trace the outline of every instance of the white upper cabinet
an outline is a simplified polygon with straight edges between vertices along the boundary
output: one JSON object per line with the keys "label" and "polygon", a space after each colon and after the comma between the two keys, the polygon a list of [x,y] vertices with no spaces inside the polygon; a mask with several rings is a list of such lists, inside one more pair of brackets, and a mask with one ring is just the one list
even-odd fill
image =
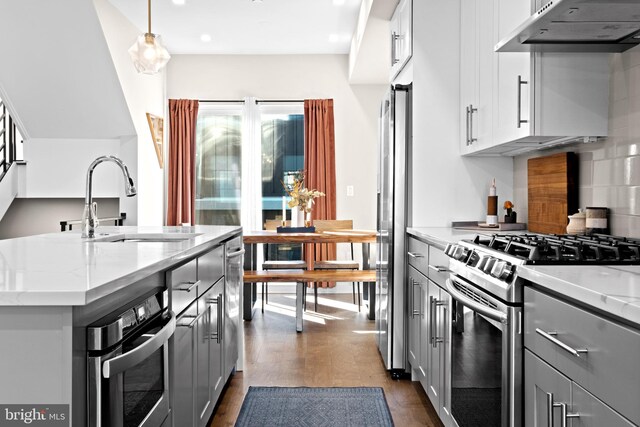
{"label": "white upper cabinet", "polygon": [[483,147],[490,145],[492,138],[492,118],[493,112],[492,105],[494,68],[492,50],[493,42],[492,25],[494,9],[492,0],[462,0],[461,17],[461,93],[461,150],[463,154],[471,153]]}
{"label": "white upper cabinet", "polygon": [[412,42],[412,0],[401,0],[396,9],[391,19],[390,26],[391,36],[391,70],[390,81],[394,79],[412,56],[413,43]]}
{"label": "white upper cabinet", "polygon": [[[462,0],[461,20],[462,24],[461,75],[462,145],[461,154],[502,155],[514,156],[538,148],[589,137],[607,137],[609,88],[609,54],[595,53],[496,53],[493,48],[497,42],[530,16],[536,5],[529,0]],[[470,131],[466,131],[468,99],[467,89],[472,85],[472,72],[476,72],[477,110],[472,109]],[[471,50],[466,44],[473,43],[473,34],[477,45],[477,60],[473,61]],[[480,20],[473,23],[472,15]],[[490,124],[483,123],[486,117]],[[467,29],[465,24],[471,21]]]}

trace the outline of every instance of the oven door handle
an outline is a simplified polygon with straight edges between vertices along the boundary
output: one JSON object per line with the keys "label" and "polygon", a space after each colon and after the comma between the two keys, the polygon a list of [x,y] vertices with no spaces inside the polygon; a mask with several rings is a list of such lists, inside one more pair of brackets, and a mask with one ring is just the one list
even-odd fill
{"label": "oven door handle", "polygon": [[483,315],[504,324],[508,324],[508,318],[507,314],[500,311],[481,304],[463,294],[455,288],[451,279],[446,279],[446,287],[448,292],[455,300],[459,301],[473,310],[478,312]]}
{"label": "oven door handle", "polygon": [[154,352],[164,345],[174,333],[176,326],[176,317],[174,313],[170,311],[170,318],[165,326],[152,337],[136,348],[126,353],[104,361],[102,368],[102,373],[104,378],[110,378],[117,375],[145,360]]}
{"label": "oven door handle", "polygon": [[245,249],[242,249],[242,248],[233,252],[227,253],[226,257],[229,259],[235,257],[246,254],[245,253]]}

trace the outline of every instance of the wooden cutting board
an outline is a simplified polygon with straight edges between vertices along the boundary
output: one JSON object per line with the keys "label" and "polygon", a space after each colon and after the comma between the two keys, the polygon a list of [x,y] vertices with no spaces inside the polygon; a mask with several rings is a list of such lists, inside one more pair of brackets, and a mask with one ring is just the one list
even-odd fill
{"label": "wooden cutting board", "polygon": [[569,216],[578,211],[578,159],[576,153],[569,152],[528,159],[528,228],[531,232],[565,234]]}

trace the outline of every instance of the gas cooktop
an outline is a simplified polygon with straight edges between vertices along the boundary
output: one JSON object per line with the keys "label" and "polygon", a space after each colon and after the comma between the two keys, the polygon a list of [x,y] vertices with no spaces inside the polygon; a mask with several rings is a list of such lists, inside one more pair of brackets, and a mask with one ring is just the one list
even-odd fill
{"label": "gas cooktop", "polygon": [[472,243],[478,246],[488,248],[521,259],[523,264],[540,265],[570,265],[574,264],[605,265],[640,265],[640,239],[597,234],[591,235],[556,235],[534,234],[495,234],[491,236],[477,235]]}
{"label": "gas cooktop", "polygon": [[640,265],[640,239],[628,238],[605,235],[551,235],[550,234],[510,234],[478,235],[472,240],[462,240],[455,244],[448,244],[444,253],[450,257],[450,271],[457,279],[459,285],[464,281],[491,294],[509,303],[520,303],[522,299],[522,280],[518,274],[518,268],[527,265]]}

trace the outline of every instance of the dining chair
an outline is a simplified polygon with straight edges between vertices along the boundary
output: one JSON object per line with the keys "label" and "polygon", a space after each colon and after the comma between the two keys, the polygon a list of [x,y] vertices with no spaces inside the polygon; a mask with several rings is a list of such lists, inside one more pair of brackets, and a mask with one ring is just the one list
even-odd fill
{"label": "dining chair", "polygon": [[[356,270],[360,268],[359,263],[354,260],[354,250],[353,243],[350,243],[350,250],[351,260],[320,260],[314,261],[314,270]],[[317,232],[330,231],[353,230],[353,220],[314,220],[313,224]],[[360,282],[357,282],[358,312],[360,312],[361,300]],[[353,303],[356,304],[356,282],[352,282],[352,291]],[[317,311],[317,283],[314,284],[315,311]]]}
{"label": "dining chair", "polygon": [[[307,263],[302,259],[300,260],[265,260],[262,264],[262,270],[271,270],[294,269],[300,269],[307,270]],[[262,282],[262,313],[264,313],[264,307],[265,303],[268,303],[268,282]],[[265,230],[275,231],[277,227],[281,225],[281,220],[266,220],[265,225]],[[289,225],[290,221],[286,221],[286,225]],[[268,247],[269,244],[265,245]]]}

